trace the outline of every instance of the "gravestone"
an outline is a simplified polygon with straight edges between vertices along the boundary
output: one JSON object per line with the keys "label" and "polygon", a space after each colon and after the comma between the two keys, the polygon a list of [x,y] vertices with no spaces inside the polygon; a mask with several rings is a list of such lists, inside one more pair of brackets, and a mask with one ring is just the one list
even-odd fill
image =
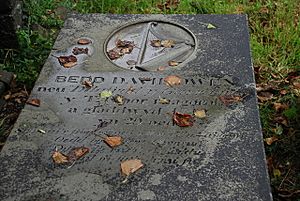
{"label": "gravestone", "polygon": [[[2,200],[202,200],[271,200],[262,136],[259,118],[249,44],[249,39],[246,16],[242,15],[109,15],[91,14],[89,15],[73,15],[67,20],[37,81],[31,95],[31,99],[40,99],[40,106],[26,105],[1,153],[0,178],[1,187],[0,194]],[[87,147],[89,152],[70,165],[57,164],[51,159],[55,151],[65,154],[77,147]],[[140,159],[144,166],[126,177],[120,172],[120,163],[131,159]],[[112,149],[102,140],[107,136],[121,136],[124,143]],[[114,99],[118,96],[124,98],[121,102]],[[167,79],[174,75],[176,81]],[[197,115],[197,111],[202,111],[202,115]],[[179,113],[184,115],[180,118]]]}

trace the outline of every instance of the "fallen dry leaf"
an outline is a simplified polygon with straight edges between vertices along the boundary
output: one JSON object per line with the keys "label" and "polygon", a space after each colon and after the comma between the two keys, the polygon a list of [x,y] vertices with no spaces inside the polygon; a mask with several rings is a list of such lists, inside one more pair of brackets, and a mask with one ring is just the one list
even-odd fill
{"label": "fallen dry leaf", "polygon": [[207,25],[207,29],[216,29],[216,26],[210,23],[208,24]]}
{"label": "fallen dry leaf", "polygon": [[106,144],[112,148],[114,148],[122,144],[123,140],[121,136],[107,136],[109,137],[105,137],[103,140]]}
{"label": "fallen dry leaf", "polygon": [[165,3],[162,4],[158,4],[157,7],[161,10],[163,11],[164,9],[168,10],[172,9],[176,9],[178,6],[180,2],[180,0],[166,0]]}
{"label": "fallen dry leaf", "polygon": [[77,62],[69,62],[62,65],[66,68],[71,68],[75,66],[76,64],[77,66]]}
{"label": "fallen dry leaf", "polygon": [[173,75],[169,75],[171,76],[168,76],[164,78],[164,82],[169,86],[171,87],[176,85],[180,85],[182,81],[182,80],[179,76]]}
{"label": "fallen dry leaf", "polygon": [[84,80],[82,84],[87,88],[91,88],[93,85],[94,84],[90,81],[86,80]]}
{"label": "fallen dry leaf", "polygon": [[70,68],[76,65],[77,63],[77,58],[75,56],[71,55],[67,56],[63,56],[57,57],[58,60],[61,65],[66,68]]}
{"label": "fallen dry leaf", "polygon": [[83,48],[75,47],[74,49],[73,47],[72,53],[75,55],[84,54],[88,54],[88,48]]}
{"label": "fallen dry leaf", "polygon": [[175,61],[169,61],[168,64],[170,66],[178,66],[179,64],[179,62]]}
{"label": "fallen dry leaf", "polygon": [[264,139],[267,144],[268,145],[272,145],[276,140],[277,142],[278,138],[274,136],[273,136],[269,138],[266,138]]}
{"label": "fallen dry leaf", "polygon": [[92,41],[88,39],[79,39],[77,43],[81,45],[87,45],[91,43],[92,43]]}
{"label": "fallen dry leaf", "polygon": [[175,112],[173,115],[173,120],[175,124],[181,127],[186,127],[193,126],[194,119],[192,115],[179,113],[180,112]]}
{"label": "fallen dry leaf", "polygon": [[162,104],[169,104],[170,102],[171,101],[165,98],[160,98],[159,103]]}
{"label": "fallen dry leaf", "polygon": [[123,41],[119,39],[116,41],[116,47],[122,48],[126,48],[132,46],[133,47],[134,46],[134,42],[132,41],[123,40]]}
{"label": "fallen dry leaf", "polygon": [[161,42],[161,46],[167,48],[171,48],[175,46],[175,41],[173,40],[167,39],[169,40],[162,40]]}
{"label": "fallen dry leaf", "polygon": [[206,116],[206,111],[203,109],[199,110],[194,111],[194,116],[201,119],[201,118],[205,118]]}
{"label": "fallen dry leaf", "polygon": [[281,111],[287,109],[288,109],[289,106],[286,104],[278,103],[274,103],[273,105],[275,110],[277,111]]}
{"label": "fallen dry leaf", "polygon": [[127,91],[126,93],[129,94],[133,93],[135,89],[134,90],[133,86],[130,86]]}
{"label": "fallen dry leaf", "polygon": [[273,94],[270,92],[263,92],[265,91],[258,93],[257,98],[258,96],[259,101],[263,102],[273,99]]}
{"label": "fallen dry leaf", "polygon": [[124,104],[124,100],[125,100],[124,96],[120,95],[117,95],[113,97],[113,101],[117,103],[119,105],[123,105]]}
{"label": "fallen dry leaf", "polygon": [[144,165],[141,160],[137,159],[131,159],[133,160],[128,160],[121,162],[121,170],[122,174],[128,176],[133,173],[142,168]]}
{"label": "fallen dry leaf", "polygon": [[69,163],[69,161],[68,157],[56,150],[56,151],[53,152],[52,157],[54,163],[58,164],[62,164]]}
{"label": "fallen dry leaf", "polygon": [[39,107],[40,105],[40,100],[38,99],[31,99],[26,102],[26,103],[34,106]]}
{"label": "fallen dry leaf", "polygon": [[121,51],[120,49],[115,47],[115,48],[112,49],[107,52],[108,53],[108,57],[112,60],[115,60],[123,56],[124,55]]}
{"label": "fallen dry leaf", "polygon": [[104,99],[108,98],[112,96],[112,92],[108,90],[105,90],[100,93],[100,98]]}
{"label": "fallen dry leaf", "polygon": [[90,149],[85,147],[77,147],[75,148],[74,148],[70,151],[68,155],[69,161],[69,162],[73,162],[80,159],[81,158],[88,153],[89,153]]}
{"label": "fallen dry leaf", "polygon": [[297,81],[293,81],[293,85],[296,89],[300,89],[300,79]]}
{"label": "fallen dry leaf", "polygon": [[157,40],[152,40],[150,41],[150,45],[153,47],[161,47],[161,40],[155,39]]}
{"label": "fallen dry leaf", "polygon": [[225,95],[223,96],[219,96],[219,98],[224,105],[227,106],[231,105],[231,104],[240,102],[244,99],[240,96],[234,95]]}

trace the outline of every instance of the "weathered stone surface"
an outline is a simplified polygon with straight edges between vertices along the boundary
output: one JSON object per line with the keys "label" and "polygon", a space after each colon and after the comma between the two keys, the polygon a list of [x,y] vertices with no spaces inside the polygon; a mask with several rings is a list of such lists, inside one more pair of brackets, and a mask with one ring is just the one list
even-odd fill
{"label": "weathered stone surface", "polygon": [[[246,17],[242,15],[83,15],[75,15],[67,20],[42,71],[30,98],[41,99],[41,107],[27,105],[21,114],[0,156],[0,181],[1,185],[0,196],[5,200],[203,200],[271,200],[258,112],[250,52]],[[127,24],[139,22],[167,22],[183,26],[195,36],[195,51],[185,59],[183,64],[176,67],[169,67],[164,71],[142,72],[127,70],[114,64],[105,54],[107,41],[115,30]],[[73,147],[87,146],[91,151],[70,167],[54,164],[50,157],[56,149],[67,154]],[[206,109],[207,118],[203,119],[195,118],[194,125],[189,127],[179,127],[172,121],[172,113],[177,112],[191,114],[198,109]],[[144,167],[128,177],[126,183],[120,172],[120,162],[130,159],[141,159]],[[82,54],[76,55],[78,64],[70,68],[64,68],[58,61],[57,57],[71,55],[75,47],[88,48],[88,55]],[[124,140],[122,145],[112,149],[103,142],[105,135],[120,135]],[[125,97],[124,105],[118,105],[112,98],[102,99],[98,95],[104,90],[110,90],[114,96],[118,94]],[[164,84],[164,78],[169,75],[177,75],[183,79],[180,85],[171,87]],[[240,101],[226,106],[219,98],[225,95],[236,95],[244,98]],[[90,40],[90,44],[78,45],[77,41],[82,38]],[[170,99],[170,104],[160,104],[160,98]],[[90,88],[81,84],[86,80],[94,85]],[[133,37],[137,49],[143,43]],[[215,25],[217,29],[207,29],[208,22]],[[165,55],[170,56],[168,50]],[[127,58],[124,54],[122,59]]]}

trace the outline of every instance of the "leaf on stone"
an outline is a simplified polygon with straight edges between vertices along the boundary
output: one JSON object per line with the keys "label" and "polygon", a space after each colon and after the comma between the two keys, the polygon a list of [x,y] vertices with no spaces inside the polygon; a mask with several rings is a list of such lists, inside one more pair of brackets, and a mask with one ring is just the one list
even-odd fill
{"label": "leaf on stone", "polygon": [[171,101],[165,98],[160,98],[159,103],[162,104],[169,104],[170,102]]}
{"label": "leaf on stone", "polygon": [[54,163],[57,164],[62,164],[69,163],[69,160],[67,156],[56,150],[56,151],[53,152],[52,157]]}
{"label": "leaf on stone", "polygon": [[121,53],[121,50],[117,48],[114,48],[110,50],[106,53],[108,53],[108,56],[111,60],[115,60],[123,56],[125,54]]}
{"label": "leaf on stone", "polygon": [[116,42],[116,47],[122,48],[126,48],[131,46],[134,47],[134,42],[132,41],[122,40],[118,39]]}
{"label": "leaf on stone", "polygon": [[129,94],[133,93],[135,89],[134,90],[133,86],[130,86],[127,91],[126,93]]}
{"label": "leaf on stone", "polygon": [[62,65],[66,68],[71,68],[75,66],[76,64],[77,66],[77,62],[69,62]]}
{"label": "leaf on stone", "polygon": [[124,104],[124,100],[125,100],[124,96],[120,95],[117,95],[113,97],[113,101],[117,103],[119,105],[123,105]]}
{"label": "leaf on stone", "polygon": [[107,136],[109,137],[105,137],[103,140],[106,144],[112,148],[114,148],[122,144],[123,140],[121,136]]}
{"label": "leaf on stone", "polygon": [[39,107],[40,105],[40,100],[38,99],[31,99],[26,102],[26,103],[33,106]]}
{"label": "leaf on stone", "polygon": [[210,23],[207,24],[207,29],[215,29],[218,28],[214,25]]}
{"label": "leaf on stone", "polygon": [[74,49],[73,47],[72,53],[75,55],[84,54],[88,54],[88,48],[83,48],[75,47]]}
{"label": "leaf on stone", "polygon": [[168,39],[166,40],[162,40],[161,42],[161,46],[167,48],[171,48],[175,46],[175,41],[173,40]]}
{"label": "leaf on stone", "polygon": [[170,66],[178,66],[179,64],[179,62],[172,60],[173,61],[169,61],[168,64]]}
{"label": "leaf on stone", "polygon": [[165,84],[171,87],[176,85],[180,85],[182,81],[182,80],[179,76],[175,75],[171,75],[164,78],[164,80]]}
{"label": "leaf on stone", "polygon": [[120,49],[121,54],[130,54],[132,52],[133,48],[134,47],[127,47],[125,48],[121,48],[121,51]]}
{"label": "leaf on stone", "polygon": [[244,99],[240,96],[236,95],[226,95],[222,96],[219,96],[220,101],[223,102],[224,105],[227,106],[231,105],[231,104],[240,102]]}
{"label": "leaf on stone", "polygon": [[179,112],[175,112],[173,115],[173,120],[175,124],[181,127],[186,127],[193,126],[194,119],[192,115],[180,113]]}
{"label": "leaf on stone", "polygon": [[82,38],[84,39],[79,39],[77,42],[78,44],[83,45],[87,45],[91,43],[92,43],[92,41],[88,39],[86,39]]}
{"label": "leaf on stone", "polygon": [[199,110],[194,111],[194,116],[201,119],[206,117],[206,111],[203,109]]}
{"label": "leaf on stone", "polygon": [[112,92],[108,90],[105,90],[100,93],[100,98],[105,99],[106,99],[112,96]]}
{"label": "leaf on stone", "polygon": [[67,56],[63,56],[57,57],[59,62],[62,66],[66,68],[70,68],[76,65],[77,63],[77,58],[75,56],[71,55]]}
{"label": "leaf on stone", "polygon": [[91,88],[93,85],[94,84],[90,81],[86,80],[84,80],[82,84],[87,88]]}
{"label": "leaf on stone", "polygon": [[153,47],[161,47],[162,43],[161,45],[161,40],[157,39],[156,40],[152,40],[150,41],[150,45]]}
{"label": "leaf on stone", "polygon": [[261,92],[259,93],[258,94],[258,98],[260,102],[265,102],[270,100],[273,99],[273,94],[270,92]]}
{"label": "leaf on stone", "polygon": [[268,145],[272,145],[276,140],[277,142],[278,138],[274,136],[273,136],[269,138],[266,138],[264,139],[267,144]]}
{"label": "leaf on stone", "polygon": [[89,153],[90,149],[86,147],[78,147],[74,148],[69,152],[68,157],[70,162],[74,162],[74,161],[78,160],[88,153]]}
{"label": "leaf on stone", "polygon": [[130,159],[132,160],[128,160],[121,162],[121,170],[122,174],[128,176],[142,168],[144,165],[141,160],[137,159]]}

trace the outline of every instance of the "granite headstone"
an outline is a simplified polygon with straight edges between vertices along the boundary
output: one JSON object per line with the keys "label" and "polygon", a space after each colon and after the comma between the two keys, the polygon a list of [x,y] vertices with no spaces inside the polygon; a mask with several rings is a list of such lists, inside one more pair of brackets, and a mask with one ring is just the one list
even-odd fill
{"label": "granite headstone", "polygon": [[[0,194],[1,200],[175,200],[272,200],[271,196],[265,160],[263,141],[256,98],[255,85],[249,45],[249,38],[246,15],[112,15],[90,14],[88,15],[72,15],[65,23],[35,85],[30,99],[40,99],[40,106],[26,105],[0,155]],[[87,147],[90,151],[71,165],[61,165],[54,163],[52,156],[55,151],[67,153],[75,147]],[[145,166],[125,178],[121,173],[120,163],[130,159],[140,159]],[[187,127],[180,127],[174,120],[174,114],[179,113],[193,116],[194,121]],[[102,141],[105,136],[121,136],[124,141],[121,145],[112,149]],[[181,79],[181,83],[174,86],[165,80],[169,75],[175,75]],[[102,91],[113,93],[111,97],[101,98]],[[195,111],[205,111],[205,116],[194,116]],[[121,103],[112,98],[118,95],[124,97]]]}

